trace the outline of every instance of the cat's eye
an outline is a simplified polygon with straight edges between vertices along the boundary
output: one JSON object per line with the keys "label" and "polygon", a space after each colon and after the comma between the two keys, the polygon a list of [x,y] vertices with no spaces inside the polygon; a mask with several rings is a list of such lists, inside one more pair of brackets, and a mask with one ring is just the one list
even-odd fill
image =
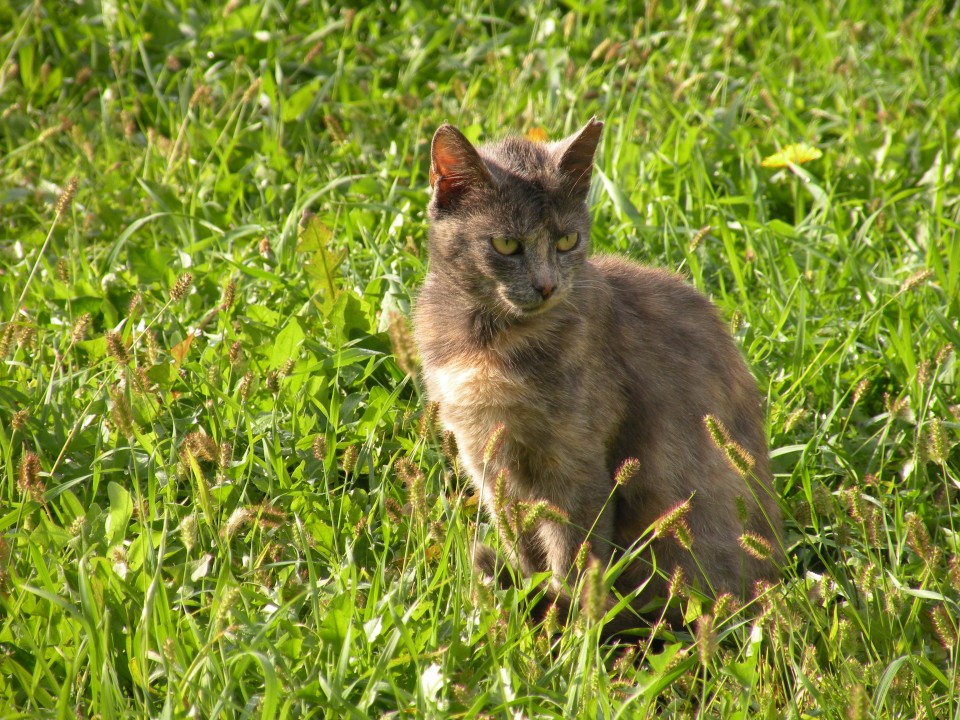
{"label": "cat's eye", "polygon": [[578,244],[580,239],[580,235],[578,232],[574,232],[561,237],[557,242],[556,247],[559,252],[567,252],[575,248]]}
{"label": "cat's eye", "polygon": [[520,242],[517,240],[512,238],[494,237],[491,241],[494,248],[497,252],[503,255],[515,255],[520,249]]}

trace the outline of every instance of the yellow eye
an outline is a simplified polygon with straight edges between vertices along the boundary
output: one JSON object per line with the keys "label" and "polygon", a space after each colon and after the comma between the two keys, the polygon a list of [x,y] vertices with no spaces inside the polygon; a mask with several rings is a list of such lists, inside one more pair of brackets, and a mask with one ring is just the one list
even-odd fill
{"label": "yellow eye", "polygon": [[580,237],[579,233],[575,232],[564,236],[557,241],[556,247],[559,252],[566,252],[571,250],[578,245]]}
{"label": "yellow eye", "polygon": [[492,240],[492,245],[497,252],[504,255],[512,255],[517,253],[520,249],[520,244],[518,240],[510,238],[494,237]]}

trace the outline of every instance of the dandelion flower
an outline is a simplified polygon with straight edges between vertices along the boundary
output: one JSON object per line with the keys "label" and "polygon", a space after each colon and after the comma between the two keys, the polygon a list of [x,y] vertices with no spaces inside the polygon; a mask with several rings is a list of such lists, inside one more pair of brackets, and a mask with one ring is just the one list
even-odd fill
{"label": "dandelion flower", "polygon": [[761,167],[774,168],[782,168],[792,164],[799,165],[818,159],[822,156],[822,152],[817,148],[804,143],[786,145],[779,151],[763,159],[761,163]]}

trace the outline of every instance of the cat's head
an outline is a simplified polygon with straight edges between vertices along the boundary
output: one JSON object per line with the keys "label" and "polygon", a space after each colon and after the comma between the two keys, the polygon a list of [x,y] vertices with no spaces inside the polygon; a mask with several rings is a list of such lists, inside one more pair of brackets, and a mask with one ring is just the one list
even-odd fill
{"label": "cat's head", "polygon": [[432,272],[445,275],[470,294],[477,304],[498,315],[518,317],[544,312],[567,298],[586,259],[589,246],[590,216],[586,203],[595,151],[604,123],[592,118],[580,131],[557,143],[537,143],[517,137],[475,148],[458,129],[445,123],[436,132],[432,141],[430,177],[433,194],[428,210],[431,226],[431,249]]}

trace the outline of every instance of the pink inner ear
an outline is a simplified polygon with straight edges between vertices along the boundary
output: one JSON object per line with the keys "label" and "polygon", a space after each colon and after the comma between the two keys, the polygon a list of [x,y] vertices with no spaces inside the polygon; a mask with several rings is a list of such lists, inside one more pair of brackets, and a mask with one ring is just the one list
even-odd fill
{"label": "pink inner ear", "polygon": [[454,201],[472,185],[483,182],[489,178],[488,174],[482,160],[467,139],[452,126],[442,126],[435,135],[431,150],[430,184],[434,188],[438,205],[445,206]]}

